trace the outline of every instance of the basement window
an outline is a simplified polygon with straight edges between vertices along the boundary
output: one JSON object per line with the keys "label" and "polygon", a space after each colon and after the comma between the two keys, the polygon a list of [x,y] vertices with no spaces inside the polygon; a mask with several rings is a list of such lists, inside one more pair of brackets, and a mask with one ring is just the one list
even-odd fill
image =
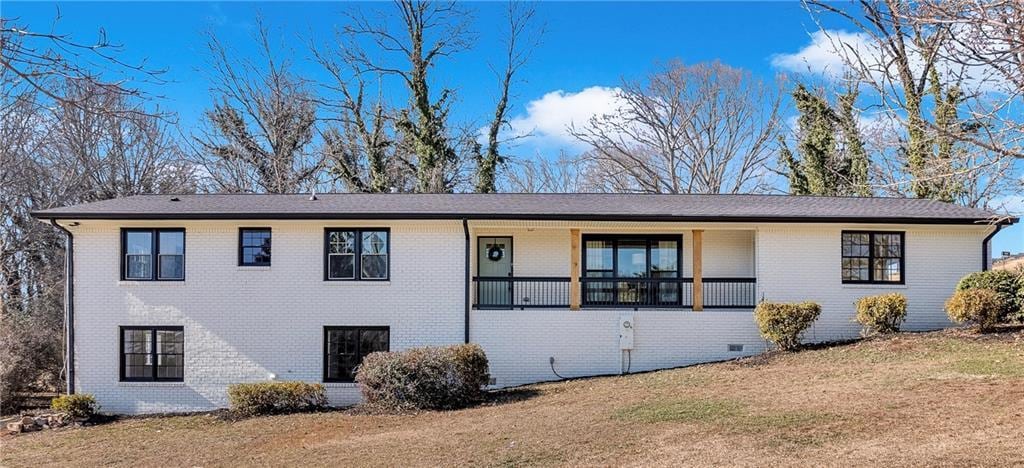
{"label": "basement window", "polygon": [[121,326],[120,331],[120,380],[124,382],[147,381],[162,381],[179,382],[183,381],[184,359],[184,334],[182,326]]}
{"label": "basement window", "polygon": [[355,371],[365,356],[374,352],[389,352],[389,327],[354,327],[350,326],[340,327],[329,326],[324,328],[324,382],[354,382]]}

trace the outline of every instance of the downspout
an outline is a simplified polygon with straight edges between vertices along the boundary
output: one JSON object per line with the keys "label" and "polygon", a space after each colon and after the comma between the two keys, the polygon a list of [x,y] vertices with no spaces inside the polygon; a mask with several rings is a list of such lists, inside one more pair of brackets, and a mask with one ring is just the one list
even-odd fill
{"label": "downspout", "polygon": [[991,239],[1001,230],[1003,225],[1001,223],[995,225],[995,230],[988,235],[983,239],[982,246],[982,271],[989,271],[989,262],[990,248],[989,244]]}
{"label": "downspout", "polygon": [[58,223],[55,219],[51,219],[50,224],[64,232],[66,237],[66,247],[65,258],[66,268],[65,291],[65,331],[66,341],[65,360],[67,384],[66,388],[67,394],[75,394],[75,365],[74,354],[75,350],[74,331],[74,242],[73,233]]}
{"label": "downspout", "polygon": [[464,343],[470,343],[470,257],[471,253],[470,236],[467,219],[463,217],[462,222],[465,238],[464,269]]}

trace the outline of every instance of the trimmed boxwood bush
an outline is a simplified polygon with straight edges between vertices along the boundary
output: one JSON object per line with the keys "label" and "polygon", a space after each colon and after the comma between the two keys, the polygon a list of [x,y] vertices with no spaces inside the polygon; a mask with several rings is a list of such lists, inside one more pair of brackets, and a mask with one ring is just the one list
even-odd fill
{"label": "trimmed boxwood bush", "polygon": [[792,350],[800,347],[800,338],[803,332],[817,319],[821,312],[821,306],[813,302],[789,303],[782,303],[762,302],[755,307],[754,315],[762,336],[769,341],[775,344],[784,350]]}
{"label": "trimmed boxwood bush", "polygon": [[52,399],[51,404],[51,409],[56,412],[67,413],[71,418],[81,420],[87,420],[92,418],[98,413],[100,406],[91,394],[73,394],[69,395],[61,395]]}
{"label": "trimmed boxwood bush", "polygon": [[356,381],[360,384],[365,406],[391,411],[419,409],[451,409],[464,407],[481,401],[484,396],[483,388],[489,381],[488,362],[483,349],[474,343],[440,347],[421,347],[399,352],[377,352],[366,356],[357,370]]}
{"label": "trimmed boxwood bush", "polygon": [[863,325],[867,334],[878,333],[894,333],[899,331],[900,327],[906,316],[907,300],[904,295],[897,293],[889,293],[880,295],[864,297],[856,302],[856,321]]}
{"label": "trimmed boxwood bush", "polygon": [[966,289],[968,290],[957,291],[945,304],[947,312],[951,320],[960,323],[967,323],[975,325],[982,331],[988,331],[998,323],[1000,315],[999,308],[1003,303],[999,294],[991,289]]}
{"label": "trimmed boxwood bush", "polygon": [[1024,274],[1003,270],[992,270],[972,273],[962,278],[957,285],[957,292],[972,289],[988,289],[994,291],[999,296],[999,303],[998,308],[1000,321],[1023,320],[1024,316]]}
{"label": "trimmed boxwood bush", "polygon": [[283,381],[279,382],[265,382],[233,384],[228,387],[228,394],[231,410],[240,416],[250,416],[289,413],[314,410],[326,406],[327,402],[324,386],[318,383],[309,383],[294,381]]}

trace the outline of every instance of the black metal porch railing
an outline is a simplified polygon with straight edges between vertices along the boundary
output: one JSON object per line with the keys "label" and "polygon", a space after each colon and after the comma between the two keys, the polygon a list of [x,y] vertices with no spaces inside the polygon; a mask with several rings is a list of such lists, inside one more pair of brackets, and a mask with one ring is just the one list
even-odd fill
{"label": "black metal porch railing", "polygon": [[478,308],[566,308],[570,306],[569,296],[570,278],[566,277],[474,277],[475,289],[476,294],[474,306]]}
{"label": "black metal porch railing", "polygon": [[705,308],[753,308],[757,305],[756,294],[756,278],[702,278],[703,304]]}
{"label": "black metal porch railing", "polygon": [[[693,304],[693,278],[622,278],[582,277],[581,282],[581,305],[585,307],[662,308],[691,308]],[[474,277],[474,307],[482,309],[535,308],[565,308],[570,306],[570,277]],[[702,278],[704,308],[753,308],[756,304],[756,278]]]}

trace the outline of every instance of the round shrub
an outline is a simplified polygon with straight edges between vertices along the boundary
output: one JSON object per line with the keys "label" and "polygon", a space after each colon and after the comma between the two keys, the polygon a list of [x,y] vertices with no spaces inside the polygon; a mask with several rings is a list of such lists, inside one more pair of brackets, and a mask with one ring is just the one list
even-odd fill
{"label": "round shrub", "polygon": [[1000,304],[998,306],[1000,321],[1020,320],[1024,318],[1024,275],[1014,272],[1003,270],[994,270],[970,273],[959,281],[956,290],[961,291],[972,289],[988,289],[993,291],[998,295]]}
{"label": "round shrub", "polygon": [[451,409],[464,407],[481,401],[484,396],[484,388],[489,382],[488,362],[483,349],[474,343],[450,346],[415,348],[399,352],[378,352],[366,356],[357,370],[356,380],[360,385],[365,404],[371,407],[391,411],[418,409]]}
{"label": "round shrub", "polygon": [[73,394],[69,395],[61,395],[52,399],[51,404],[51,409],[56,412],[67,413],[71,418],[81,420],[86,420],[90,419],[98,413],[100,407],[92,394]]}
{"label": "round shrub", "polygon": [[958,323],[969,323],[975,325],[982,331],[987,331],[999,322],[1000,313],[999,308],[1003,305],[1002,298],[995,291],[988,289],[966,289],[968,290],[957,291],[945,304],[950,319]]}
{"label": "round shrub", "polygon": [[858,323],[862,324],[868,333],[894,333],[899,331],[901,325],[906,318],[907,300],[904,295],[897,293],[889,293],[880,295],[864,297],[856,302],[856,319]]}
{"label": "round shrub", "polygon": [[282,381],[278,382],[264,382],[233,384],[228,387],[228,394],[231,410],[240,416],[251,416],[290,413],[314,410],[326,406],[327,402],[324,386],[318,383],[309,383],[294,381]]}
{"label": "round shrub", "polygon": [[792,303],[782,303],[762,302],[755,307],[754,315],[761,334],[764,338],[785,350],[797,349],[800,345],[800,338],[802,334],[819,316],[821,312],[821,305],[812,302]]}

